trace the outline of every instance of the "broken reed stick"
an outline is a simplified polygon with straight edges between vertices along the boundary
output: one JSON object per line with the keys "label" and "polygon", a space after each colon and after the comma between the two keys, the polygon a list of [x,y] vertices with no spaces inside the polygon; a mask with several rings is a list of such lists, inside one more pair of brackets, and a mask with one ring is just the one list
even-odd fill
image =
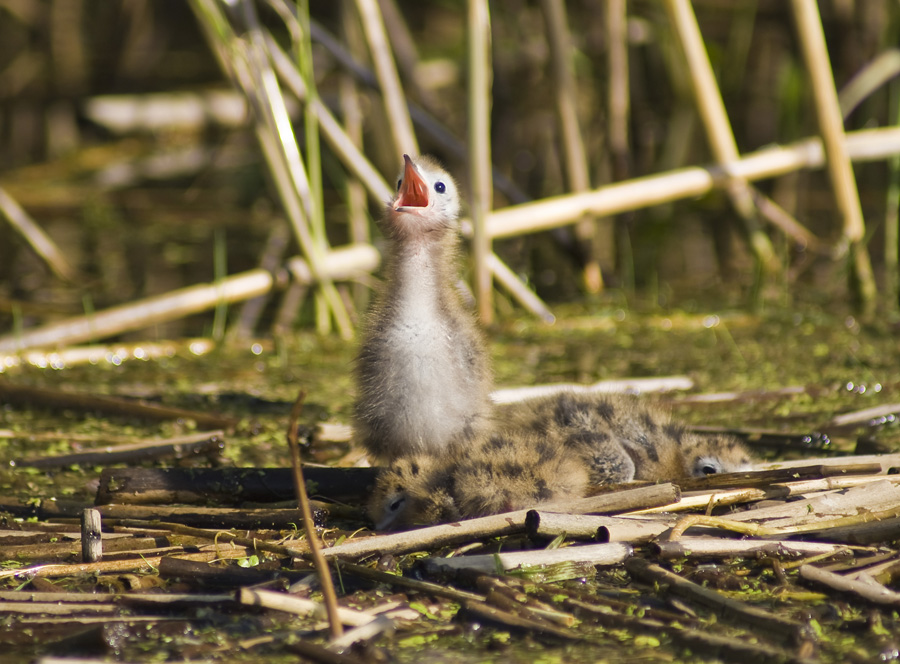
{"label": "broken reed stick", "polygon": [[[0,352],[14,352],[36,347],[54,347],[95,340],[177,319],[211,309],[221,304],[242,301],[268,292],[287,281],[287,271],[274,275],[266,270],[254,269],[225,278],[215,283],[201,284],[180,289],[127,304],[45,325],[0,337]],[[378,251],[372,245],[350,245],[331,250],[322,257],[321,270],[333,280],[345,280],[374,271],[381,259]],[[313,283],[313,271],[305,260],[297,258],[287,261],[288,269],[293,278],[308,284]]]}
{"label": "broken reed stick", "polygon": [[[108,446],[92,451],[88,451],[45,457],[33,458],[9,461],[11,465],[18,467],[55,468],[74,465],[89,466],[145,461],[170,457],[178,459],[202,455],[218,455],[224,447],[224,431],[217,430],[166,439],[148,440],[125,445]],[[65,434],[57,436],[61,438],[66,438]]]}
{"label": "broken reed stick", "polygon": [[601,542],[627,542],[631,544],[644,543],[661,534],[675,523],[675,518],[671,517],[659,520],[636,517],[615,517],[584,514],[568,514],[551,512],[540,510],[530,510],[525,517],[526,532],[530,538],[553,538],[563,535],[569,540],[591,540]]}
{"label": "broken reed stick", "polygon": [[827,587],[876,605],[883,606],[900,607],[900,593],[891,590],[869,578],[865,581],[856,580],[810,565],[802,565],[799,569],[799,574],[803,579],[818,585]]}
{"label": "broken reed stick", "polygon": [[718,559],[736,557],[756,557],[767,556],[781,558],[790,557],[794,558],[827,554],[840,554],[853,555],[852,549],[846,545],[816,542],[800,542],[780,540],[734,540],[719,538],[684,537],[675,541],[659,541],[651,545],[651,549],[664,559],[683,558],[692,560],[703,559]]}
{"label": "broken reed stick", "polygon": [[[744,155],[738,160],[727,165],[727,172],[720,166],[693,166],[596,188],[591,191],[545,198],[537,201],[494,210],[488,218],[488,231],[493,239],[532,233],[575,223],[587,213],[603,216],[650,207],[687,198],[698,197],[722,185],[729,175],[752,181],[775,177],[806,168],[820,168],[825,162],[821,139],[809,138],[783,146],[768,147]],[[900,128],[892,127],[848,132],[845,137],[848,152],[853,161],[869,161],[885,159],[900,152]]]}
{"label": "broken reed stick", "polygon": [[[318,602],[295,596],[282,592],[244,587],[239,590],[238,601],[242,604],[279,610],[297,615],[306,616],[310,615],[324,620],[327,615],[326,606]],[[337,606],[336,616],[343,625],[358,626],[367,624],[375,620],[375,616],[361,611]]]}
{"label": "broken reed stick", "polygon": [[699,603],[715,611],[720,615],[744,625],[751,624],[770,631],[784,638],[795,639],[804,631],[804,625],[797,621],[781,617],[761,609],[727,597],[716,591],[694,583],[644,559],[635,557],[625,560],[625,568],[633,576],[646,583],[659,585],[663,592]]}
{"label": "broken reed stick", "polygon": [[51,602],[0,602],[0,613],[7,615],[30,615],[39,614],[51,616],[104,615],[117,614],[122,611],[122,607],[111,604],[81,603],[73,603],[59,604]]}
{"label": "broken reed stick", "polygon": [[321,545],[314,521],[304,479],[299,447],[297,427],[307,393],[301,389],[291,409],[286,438],[290,449],[296,497],[301,511],[304,530],[306,534],[311,557],[317,572],[321,586],[332,639],[339,638],[343,632],[331,571],[321,552]]}
{"label": "broken reed stick", "polygon": [[222,415],[171,407],[135,400],[84,393],[66,391],[43,387],[34,387],[4,380],[0,382],[0,400],[6,402],[23,403],[31,407],[44,407],[56,409],[69,408],[84,411],[98,411],[113,415],[159,420],[193,420],[199,426],[214,427],[218,429],[234,429],[238,423],[236,419]]}
{"label": "broken reed stick", "polygon": [[570,383],[559,383],[517,387],[501,388],[493,391],[490,396],[492,401],[497,404],[513,403],[540,397],[555,395],[564,392],[573,392],[578,394],[613,393],[645,393],[692,389],[694,385],[693,380],[686,376],[673,376],[669,377],[620,379],[598,381],[589,385]]}
{"label": "broken reed stick", "polygon": [[[259,503],[289,500],[296,497],[291,471],[286,468],[104,468],[101,473],[95,502],[99,505],[114,503],[136,505],[209,503],[224,506],[247,502]],[[303,471],[309,493],[341,502],[360,503],[371,493],[379,468],[319,468],[306,466]]]}
{"label": "broken reed stick", "polygon": [[101,514],[95,509],[88,508],[82,512],[81,535],[81,549],[82,561],[90,563],[99,561],[103,555]]}
{"label": "broken reed stick", "polygon": [[487,573],[496,573],[531,566],[543,566],[564,563],[586,563],[598,566],[609,566],[621,563],[633,554],[633,548],[624,542],[572,546],[555,549],[548,549],[467,556],[461,556],[449,558],[430,558],[425,561],[426,569],[433,574],[446,569],[455,570],[464,569]]}
{"label": "broken reed stick", "polygon": [[[143,555],[132,559],[122,560],[109,560],[92,563],[70,564],[40,564],[0,571],[0,579],[10,577],[33,578],[37,577],[52,578],[94,574],[117,574],[133,572],[150,572],[156,570],[164,556],[160,555]],[[219,547],[216,551],[193,553],[179,553],[179,557],[197,561],[210,562],[226,559],[241,559],[256,554],[252,548],[240,547]]]}
{"label": "broken reed stick", "polygon": [[[375,554],[400,554],[452,545],[488,537],[495,537],[524,532],[526,516],[530,509],[511,512],[422,528],[410,531],[386,535],[381,535],[343,543],[325,550],[326,557],[362,557]],[[612,493],[571,501],[562,506],[556,506],[557,511],[563,510],[575,513],[609,513],[625,511],[649,504],[667,504],[678,494],[677,488],[671,484],[660,484]],[[546,509],[554,509],[548,505]]]}

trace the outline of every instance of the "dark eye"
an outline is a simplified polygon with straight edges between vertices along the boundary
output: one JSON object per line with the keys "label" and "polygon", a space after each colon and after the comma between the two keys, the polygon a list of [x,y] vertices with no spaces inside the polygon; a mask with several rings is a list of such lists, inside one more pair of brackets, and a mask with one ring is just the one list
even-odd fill
{"label": "dark eye", "polygon": [[398,179],[397,186],[397,187],[398,192],[401,187],[402,183],[402,178],[400,179]]}
{"label": "dark eye", "polygon": [[701,471],[704,475],[712,475],[717,473],[717,468],[713,465],[707,464],[702,466]]}
{"label": "dark eye", "polygon": [[445,193],[446,189],[446,185],[443,182],[439,181],[434,184],[434,188],[436,192],[441,194]]}
{"label": "dark eye", "polygon": [[400,507],[405,503],[405,498],[399,497],[390,503],[388,508],[390,512],[395,512],[400,509]]}

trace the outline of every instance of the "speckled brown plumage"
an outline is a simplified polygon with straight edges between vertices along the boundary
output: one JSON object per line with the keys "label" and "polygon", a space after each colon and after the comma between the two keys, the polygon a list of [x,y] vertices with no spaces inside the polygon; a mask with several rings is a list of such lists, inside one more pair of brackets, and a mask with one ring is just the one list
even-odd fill
{"label": "speckled brown plumage", "polygon": [[474,440],[464,453],[418,456],[399,460],[381,474],[369,507],[374,521],[381,527],[402,527],[468,518],[584,497],[591,486],[640,480],[663,481],[750,469],[751,459],[739,441],[727,436],[698,436],[672,420],[667,409],[634,397],[618,395],[587,395],[565,392],[557,395],[505,405],[494,410],[491,430]]}

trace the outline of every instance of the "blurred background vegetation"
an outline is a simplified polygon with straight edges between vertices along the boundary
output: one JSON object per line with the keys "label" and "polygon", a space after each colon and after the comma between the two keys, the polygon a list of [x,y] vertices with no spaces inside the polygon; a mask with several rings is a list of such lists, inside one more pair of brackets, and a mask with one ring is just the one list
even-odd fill
{"label": "blurred background vegetation", "polygon": [[[59,246],[71,273],[56,275],[7,222],[0,222],[0,329],[4,334],[249,270],[299,253],[286,221],[278,189],[254,134],[254,121],[215,56],[233,48],[216,17],[229,23],[238,41],[257,28],[269,33],[299,64],[300,73],[389,183],[401,162],[378,86],[357,1],[268,2],[223,4],[132,0],[0,0],[0,185]],[[562,69],[572,73],[576,114],[590,187],[715,161],[695,105],[691,77],[664,3],[657,0],[578,0],[562,5],[568,30],[560,52],[553,45],[552,2],[503,1],[490,3],[492,87],[491,156],[495,168],[494,209],[584,189],[573,179],[558,107]],[[655,305],[670,306],[690,296],[743,305],[763,300],[787,306],[797,299],[851,300],[853,287],[846,250],[840,252],[841,220],[827,172],[803,170],[758,182],[759,191],[809,230],[818,245],[790,237],[764,219],[761,225],[775,252],[777,267],[766,274],[749,248],[739,216],[725,191],[496,241],[493,250],[549,304],[645,294]],[[814,100],[790,4],[781,0],[697,0],[692,4],[741,154],[818,134]],[[468,192],[467,17],[464,3],[377,0],[405,96],[416,106],[418,148],[443,160]],[[829,0],[818,3],[837,90],[881,56],[881,77],[844,120],[847,130],[897,125],[900,3]],[[365,240],[381,209],[357,182],[291,94],[285,94],[305,165],[321,163],[322,248]],[[881,160],[854,166],[878,290],[880,312],[896,310],[896,234],[884,234],[896,212],[897,162]],[[318,321],[322,330],[322,305],[304,289],[286,289],[268,301],[249,325],[257,334]],[[223,324],[204,314],[155,325],[151,337],[211,334]],[[364,308],[369,277],[361,276],[362,287],[339,284],[338,292],[352,319]],[[522,312],[502,294],[494,304],[502,316]],[[617,52],[613,11],[626,15]]]}

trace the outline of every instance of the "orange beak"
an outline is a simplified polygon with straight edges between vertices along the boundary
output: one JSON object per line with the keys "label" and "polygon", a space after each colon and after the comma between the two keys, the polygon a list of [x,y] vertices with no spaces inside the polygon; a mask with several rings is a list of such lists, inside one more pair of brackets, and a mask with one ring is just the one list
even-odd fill
{"label": "orange beak", "polygon": [[419,175],[412,161],[408,155],[404,154],[405,165],[403,179],[398,195],[394,202],[394,209],[399,210],[404,207],[426,207],[429,201],[428,188],[423,178]]}

